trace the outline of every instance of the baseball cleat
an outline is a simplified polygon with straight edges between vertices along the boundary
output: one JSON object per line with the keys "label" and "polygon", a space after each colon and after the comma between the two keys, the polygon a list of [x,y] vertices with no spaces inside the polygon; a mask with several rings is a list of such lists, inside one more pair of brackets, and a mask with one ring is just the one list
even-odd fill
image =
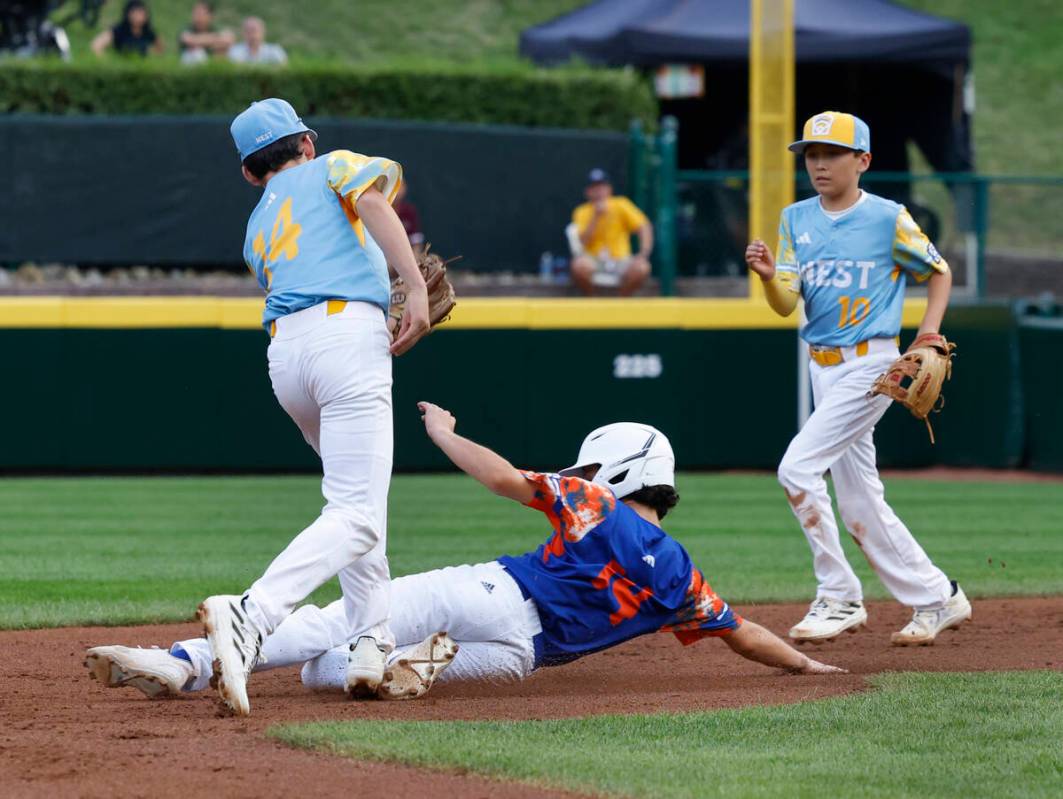
{"label": "baseball cleat", "polygon": [[867,614],[862,601],[844,601],[827,598],[817,598],[810,606],[809,611],[803,619],[789,630],[789,637],[796,643],[822,643],[832,641],[843,632],[854,633],[867,622]]}
{"label": "baseball cleat", "polygon": [[422,642],[397,654],[388,667],[387,673],[378,690],[378,696],[383,699],[398,700],[413,699],[424,695],[432,686],[435,680],[453,661],[459,647],[446,632],[439,632],[430,636]]}
{"label": "baseball cleat", "polygon": [[246,688],[247,681],[252,670],[257,663],[264,660],[261,655],[262,635],[251,625],[242,606],[242,597],[235,595],[218,595],[206,599],[198,607],[197,616],[204,625],[205,632],[213,654],[213,674],[210,685],[217,689],[222,702],[236,714],[245,716],[250,714],[250,706]]}
{"label": "baseball cleat", "polygon": [[915,610],[911,621],[901,630],[891,635],[891,643],[896,646],[927,646],[933,644],[938,634],[946,629],[957,628],[964,622],[972,618],[972,606],[962,590],[955,581],[950,581],[954,592],[942,608],[930,610]]}
{"label": "baseball cleat", "polygon": [[116,646],[96,646],[87,650],[84,665],[89,669],[91,678],[110,688],[130,686],[139,690],[150,698],[179,695],[187,682],[194,677],[193,667],[189,662],[158,648],[145,649]]}
{"label": "baseball cleat", "polygon": [[385,669],[387,657],[387,650],[379,645],[373,636],[361,636],[355,643],[350,645],[345,678],[345,691],[348,697],[352,699],[376,697],[378,689],[385,678]]}

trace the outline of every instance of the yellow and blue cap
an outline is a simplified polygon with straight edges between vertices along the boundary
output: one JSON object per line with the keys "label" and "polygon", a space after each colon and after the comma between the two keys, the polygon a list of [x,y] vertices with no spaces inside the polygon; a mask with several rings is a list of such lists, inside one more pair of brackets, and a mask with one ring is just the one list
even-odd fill
{"label": "yellow and blue cap", "polygon": [[250,155],[284,137],[298,133],[308,133],[315,142],[318,135],[303,123],[289,102],[278,98],[270,98],[254,102],[233,120],[230,128],[233,139],[242,161]]}
{"label": "yellow and blue cap", "polygon": [[809,118],[804,124],[802,139],[789,145],[788,150],[801,154],[808,145],[815,143],[831,144],[858,151],[870,152],[870,134],[868,125],[861,119],[851,114],[833,111],[826,111]]}

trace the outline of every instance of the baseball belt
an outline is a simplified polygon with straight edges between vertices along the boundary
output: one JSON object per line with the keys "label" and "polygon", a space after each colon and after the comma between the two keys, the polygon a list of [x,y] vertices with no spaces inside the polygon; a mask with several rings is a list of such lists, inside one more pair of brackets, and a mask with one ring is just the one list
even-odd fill
{"label": "baseball belt", "polygon": [[891,338],[873,338],[858,343],[854,346],[847,347],[816,345],[809,345],[809,354],[811,359],[819,365],[825,367],[834,366],[870,354],[892,350],[899,346],[899,336]]}

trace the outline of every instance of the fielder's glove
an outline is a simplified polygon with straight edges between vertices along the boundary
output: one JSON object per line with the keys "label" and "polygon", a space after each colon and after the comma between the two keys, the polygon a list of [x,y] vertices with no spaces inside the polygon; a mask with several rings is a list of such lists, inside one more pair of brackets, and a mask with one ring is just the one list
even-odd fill
{"label": "fielder's glove", "polygon": [[943,382],[951,377],[953,350],[957,346],[938,333],[927,333],[917,337],[902,356],[893,362],[885,373],[879,376],[868,393],[868,397],[883,394],[907,407],[913,416],[926,422],[931,442],[934,443],[934,436],[928,417],[929,413],[940,411],[944,405],[944,398],[941,394]]}
{"label": "fielder's glove", "polygon": [[[427,290],[430,324],[432,329],[449,318],[450,313],[457,303],[453,286],[446,277],[447,265],[458,258],[454,258],[444,261],[439,255],[429,252],[429,244],[418,259],[418,266],[425,280]],[[407,297],[406,285],[402,277],[396,277],[391,284],[390,304],[387,324],[393,340],[400,330]]]}

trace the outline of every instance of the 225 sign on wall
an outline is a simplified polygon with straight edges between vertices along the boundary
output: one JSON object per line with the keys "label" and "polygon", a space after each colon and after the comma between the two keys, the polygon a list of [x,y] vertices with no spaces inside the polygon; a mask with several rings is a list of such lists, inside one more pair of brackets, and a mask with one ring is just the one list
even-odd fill
{"label": "225 sign on wall", "polygon": [[619,379],[652,379],[660,377],[663,372],[663,364],[660,354],[653,353],[649,354],[619,354],[613,358],[613,377]]}

